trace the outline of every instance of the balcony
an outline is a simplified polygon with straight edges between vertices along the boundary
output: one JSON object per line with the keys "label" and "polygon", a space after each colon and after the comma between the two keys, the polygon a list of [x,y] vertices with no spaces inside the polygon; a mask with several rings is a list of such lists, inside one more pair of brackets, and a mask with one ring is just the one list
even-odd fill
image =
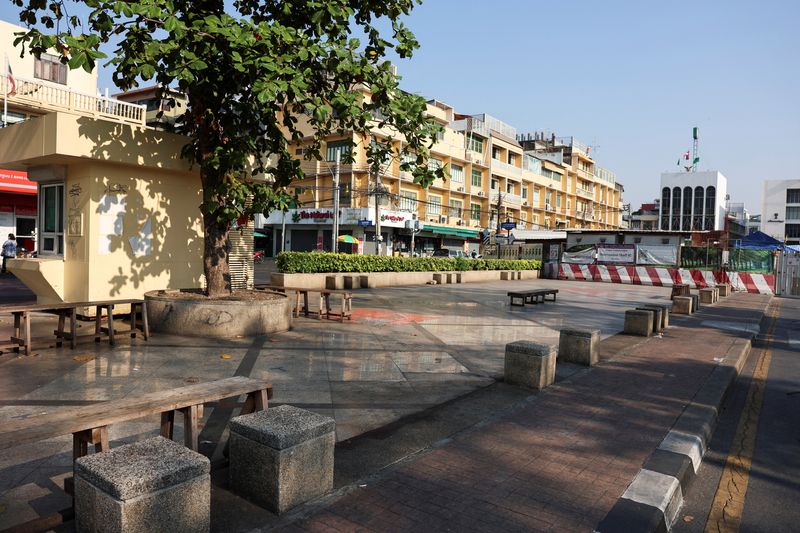
{"label": "balcony", "polygon": [[490,135],[489,129],[483,121],[477,118],[469,117],[468,118],[451,122],[450,127],[455,131],[473,132],[488,138]]}
{"label": "balcony", "polygon": [[590,189],[586,189],[578,187],[576,187],[576,195],[585,198],[592,200],[594,199],[594,191]]}
{"label": "balcony", "polygon": [[517,179],[522,179],[522,169],[520,168],[496,159],[491,159],[491,164],[492,172],[497,171],[507,176],[511,176]]}
{"label": "balcony", "polygon": [[[31,80],[14,76],[16,88],[13,94],[8,94],[8,103],[43,113],[57,111],[66,112],[82,116],[143,127],[146,123],[146,106],[121,101],[104,97],[73,91],[66,87],[35,80]],[[0,86],[10,88],[9,81],[4,73],[0,73]]]}
{"label": "balcony", "polygon": [[[520,205],[522,202],[522,198],[518,195],[510,193],[502,193],[501,203],[505,204],[509,204]],[[498,197],[499,191],[493,189],[490,196],[490,203],[494,204],[498,203]]]}

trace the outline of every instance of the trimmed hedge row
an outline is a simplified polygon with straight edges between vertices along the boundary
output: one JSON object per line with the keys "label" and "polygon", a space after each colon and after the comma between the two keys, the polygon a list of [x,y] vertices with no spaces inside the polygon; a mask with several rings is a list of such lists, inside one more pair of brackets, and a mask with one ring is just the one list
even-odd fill
{"label": "trimmed hedge row", "polygon": [[276,265],[279,272],[286,273],[368,272],[410,272],[443,271],[494,270],[539,270],[542,262],[537,260],[476,259],[454,258],[414,258],[386,256],[322,253],[310,252],[282,252],[277,255]]}

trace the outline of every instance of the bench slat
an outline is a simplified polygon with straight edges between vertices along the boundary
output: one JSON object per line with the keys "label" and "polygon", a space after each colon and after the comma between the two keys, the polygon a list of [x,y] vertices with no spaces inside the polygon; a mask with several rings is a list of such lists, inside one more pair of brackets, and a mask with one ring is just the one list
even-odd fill
{"label": "bench slat", "polygon": [[38,441],[156,414],[219,400],[260,390],[271,392],[271,386],[267,381],[240,376],[236,376],[211,382],[190,385],[176,389],[146,394],[138,397],[112,400],[91,405],[61,409],[52,413],[45,413],[25,419],[0,422],[0,433],[3,437],[0,441],[0,450]]}

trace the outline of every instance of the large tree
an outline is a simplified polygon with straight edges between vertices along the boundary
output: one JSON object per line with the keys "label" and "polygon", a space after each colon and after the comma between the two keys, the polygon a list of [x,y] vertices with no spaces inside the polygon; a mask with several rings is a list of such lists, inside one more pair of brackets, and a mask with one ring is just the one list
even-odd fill
{"label": "large tree", "polygon": [[[315,131],[305,156],[319,159],[323,138],[338,131],[354,131],[366,140],[376,119],[403,140],[404,152],[417,154],[417,164],[412,169],[416,181],[426,187],[443,171],[429,171],[424,164],[438,125],[426,117],[424,99],[399,91],[397,76],[385,57],[390,48],[401,58],[408,58],[419,44],[401,20],[420,0],[235,0],[227,5],[223,0],[79,0],[10,0],[20,8],[20,20],[30,29],[16,39],[36,56],[54,48],[71,68],[93,69],[99,60],[112,68],[114,84],[125,91],[146,80],[187,93],[190,107],[177,129],[190,139],[182,155],[199,168],[204,200],[200,207],[204,225],[204,268],[209,298],[229,293],[228,236],[232,222],[274,209],[286,209],[291,199],[285,187],[302,176],[299,161],[290,154],[290,145],[302,139],[297,118],[307,120]],[[388,156],[389,143],[372,143],[369,151],[370,165],[378,165]],[[109,58],[100,48],[107,43],[117,48]],[[69,12],[75,4],[81,4],[85,18]],[[271,181],[254,180],[254,176],[270,174]],[[365,100],[359,87],[366,87],[372,97]]]}

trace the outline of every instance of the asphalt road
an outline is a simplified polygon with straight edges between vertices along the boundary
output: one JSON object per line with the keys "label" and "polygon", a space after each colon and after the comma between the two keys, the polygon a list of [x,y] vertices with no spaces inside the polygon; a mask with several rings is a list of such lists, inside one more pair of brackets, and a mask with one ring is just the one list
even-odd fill
{"label": "asphalt road", "polygon": [[[687,492],[684,505],[672,530],[683,533],[704,531],[787,532],[800,530],[800,299],[774,299],[772,306],[777,307],[773,324],[763,324],[761,339],[754,347],[746,367],[740,376],[722,411],[717,429],[697,478]],[[766,375],[766,381],[758,379]]]}

